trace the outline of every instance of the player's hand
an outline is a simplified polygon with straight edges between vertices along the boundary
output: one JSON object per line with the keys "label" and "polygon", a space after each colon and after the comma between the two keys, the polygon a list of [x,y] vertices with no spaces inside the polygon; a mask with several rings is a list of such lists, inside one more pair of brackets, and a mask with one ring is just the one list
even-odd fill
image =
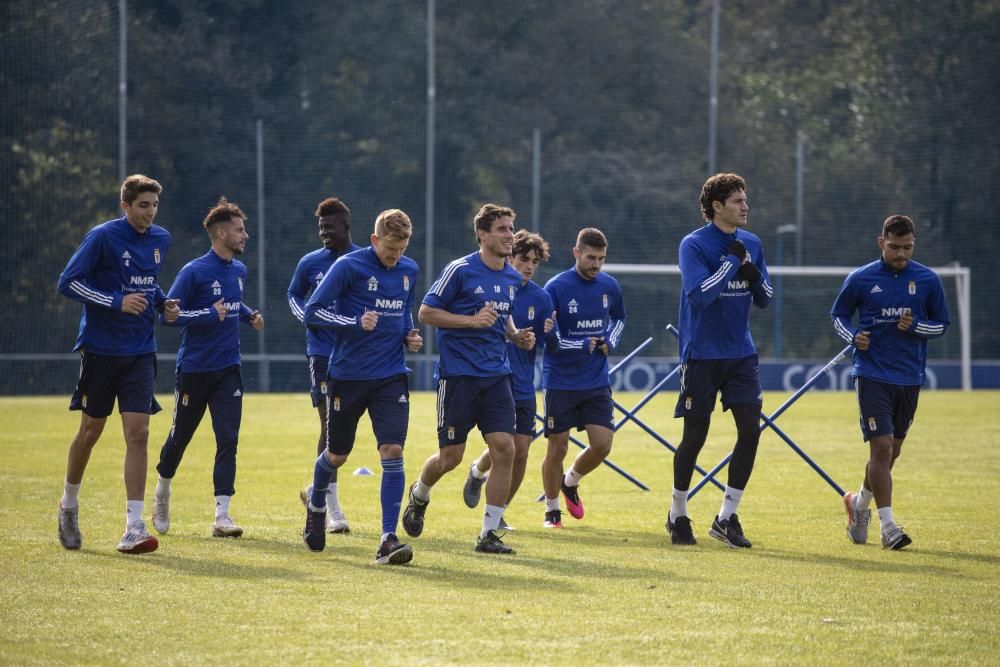
{"label": "player's hand", "polygon": [[907,308],[901,316],[897,325],[898,329],[902,331],[907,331],[911,328],[914,319],[911,311]]}
{"label": "player's hand", "polygon": [[595,349],[600,351],[606,356],[608,356],[610,352],[610,347],[603,336],[601,337],[589,337],[589,353],[594,353]]}
{"label": "player's hand", "polygon": [[379,316],[378,311],[366,311],[363,315],[360,322],[362,330],[371,331],[375,329]]}
{"label": "player's hand", "polygon": [[730,255],[735,256],[740,260],[741,264],[745,262],[747,257],[747,252],[742,242],[738,240],[734,240],[729,245],[727,249],[727,254]]}
{"label": "player's hand", "polygon": [[224,304],[224,298],[221,298],[213,304],[213,308],[215,309],[218,316],[220,322],[225,321],[227,314],[227,310]]}
{"label": "player's hand", "polygon": [[169,323],[175,322],[179,316],[179,299],[166,299],[163,304],[163,308],[164,320]]}
{"label": "player's hand", "polygon": [[548,334],[554,329],[557,317],[557,312],[553,310],[551,317],[546,319],[544,323],[544,333]]}
{"label": "player's hand", "polygon": [[264,319],[261,314],[259,310],[254,310],[250,315],[248,321],[251,327],[256,331],[261,331],[264,327]]}
{"label": "player's hand", "polygon": [[860,351],[865,351],[869,348],[870,342],[870,331],[860,331],[855,335],[854,342],[854,346]]}
{"label": "player's hand", "polygon": [[535,347],[535,335],[533,330],[529,328],[524,329],[516,330],[513,337],[514,344],[521,349],[529,351]]}
{"label": "player's hand", "polygon": [[496,312],[490,304],[487,304],[471,318],[470,323],[472,328],[490,328],[496,321],[498,316]]}
{"label": "player's hand", "polygon": [[148,303],[144,294],[140,293],[131,293],[125,295],[122,300],[121,309],[123,313],[135,315],[140,315],[146,310]]}
{"label": "player's hand", "polygon": [[758,268],[752,262],[748,260],[740,266],[738,273],[751,284],[758,282],[761,278],[761,274]]}
{"label": "player's hand", "polygon": [[405,338],[405,343],[407,350],[414,353],[418,352],[422,349],[423,341],[419,329],[414,328],[409,331]]}

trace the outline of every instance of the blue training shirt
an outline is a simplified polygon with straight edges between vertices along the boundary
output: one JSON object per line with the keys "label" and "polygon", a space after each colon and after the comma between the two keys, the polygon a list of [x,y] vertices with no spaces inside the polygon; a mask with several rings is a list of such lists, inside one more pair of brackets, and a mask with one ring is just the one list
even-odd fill
{"label": "blue training shirt", "polygon": [[[335,262],[307,302],[305,309],[305,322],[310,326],[327,328],[334,332],[333,352],[329,364],[328,377],[344,380],[361,380],[380,379],[410,372],[405,363],[405,337],[413,327],[412,310],[419,271],[416,262],[403,255],[394,267],[386,268],[371,246],[344,255]],[[361,318],[366,311],[375,311],[380,315],[375,328],[369,332],[362,329]]]}
{"label": "blue training shirt", "polygon": [[[328,249],[324,247],[306,254],[300,260],[293,274],[287,293],[287,300],[292,313],[299,321],[304,323],[306,301],[318,286],[335,261],[342,256],[361,248],[353,243],[343,252]],[[306,327],[306,355],[330,357],[335,334],[332,329]]]}
{"label": "blue training shirt", "polygon": [[[679,309],[679,347],[682,363],[692,359],[741,359],[757,353],[749,330],[750,303],[765,309],[773,295],[760,239],[754,234],[738,228],[734,234],[728,234],[710,222],[684,237],[679,248],[679,260],[682,282],[682,290]],[[737,272],[743,259],[727,254],[728,245],[735,240],[741,241],[760,274],[760,279],[752,285]]]}
{"label": "blue training shirt", "polygon": [[589,337],[604,337],[612,352],[618,346],[625,325],[626,313],[618,280],[601,271],[591,280],[583,278],[574,267],[556,275],[546,283],[545,290],[549,295],[557,314],[558,336],[547,338],[547,349],[543,361],[543,385],[544,389],[583,390],[610,386],[608,359],[599,349],[589,350]]}
{"label": "blue training shirt", "polygon": [[[91,353],[115,356],[131,356],[156,352],[154,331],[155,311],[162,311],[165,296],[156,279],[171,243],[171,236],[165,229],[154,224],[144,234],[137,231],[123,217],[97,225],[87,233],[60,276],[57,287],[59,293],[84,305],[74,350],[82,349]],[[126,294],[144,292],[148,303],[147,310],[138,316],[121,312],[122,301]]]}
{"label": "blue training shirt", "polygon": [[[853,344],[855,335],[862,330],[870,331],[870,345],[867,351],[854,350],[852,376],[861,376],[896,385],[924,385],[928,340],[943,335],[949,324],[949,315],[942,284],[938,275],[931,269],[912,260],[897,274],[881,258],[853,271],[846,279],[830,313],[836,333],[845,341]],[[901,331],[897,326],[901,315],[908,310],[914,316],[909,330]],[[858,312],[858,325],[854,326],[851,319]]]}
{"label": "blue training shirt", "polygon": [[[183,328],[176,366],[178,371],[186,373],[214,371],[241,364],[239,322],[248,322],[252,311],[243,301],[247,271],[246,266],[239,260],[226,261],[211,250],[206,254],[187,263],[178,274],[168,294],[168,298],[179,300],[180,315],[173,324],[160,320],[168,326],[179,326]],[[226,318],[221,322],[213,304],[222,298],[227,311]]]}
{"label": "blue training shirt", "polygon": [[498,315],[496,322],[490,328],[436,328],[436,338],[439,349],[439,359],[436,370],[436,377],[443,378],[458,376],[495,377],[510,374],[511,370],[506,349],[506,323],[516,296],[520,289],[522,280],[520,273],[507,263],[497,271],[484,264],[478,251],[465,257],[454,260],[445,267],[423,299],[423,304],[455,314],[473,316],[489,302]]}
{"label": "blue training shirt", "polygon": [[513,394],[515,401],[535,400],[534,380],[537,351],[545,339],[544,324],[546,319],[550,317],[555,309],[547,292],[533,281],[527,281],[522,286],[514,301],[512,308],[512,316],[515,326],[519,329],[531,328],[535,335],[536,345],[530,350],[522,349],[510,341],[506,342],[509,361],[511,367]]}

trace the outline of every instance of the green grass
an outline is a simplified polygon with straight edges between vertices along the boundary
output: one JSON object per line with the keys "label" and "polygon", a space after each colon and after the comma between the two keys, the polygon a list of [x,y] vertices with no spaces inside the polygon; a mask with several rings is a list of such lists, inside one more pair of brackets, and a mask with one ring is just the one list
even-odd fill
{"label": "green grass", "polygon": [[[581,486],[588,516],[558,532],[541,529],[543,507],[536,503],[544,444],[536,441],[523,491],[507,513],[516,530],[507,541],[519,550],[515,557],[486,557],[471,551],[482,517],[460,501],[465,469],[451,473],[434,490],[425,534],[414,541],[415,561],[398,569],[372,565],[379,529],[378,477],[351,476],[355,468],[379,468],[367,423],[341,478],[341,497],[354,532],[330,538],[324,554],[309,553],[300,542],[303,513],[297,493],[309,478],[317,424],[305,395],[253,395],[246,398],[234,515],[247,531],[240,540],[211,539],[213,440],[205,419],[173,484],[173,526],[155,554],[129,558],[114,551],[124,520],[121,430],[114,416],[94,454],[80,495],[84,549],[67,553],[57,542],[55,517],[67,447],[79,417],[66,411],[66,397],[0,399],[0,663],[313,664],[317,663],[646,664],[736,663],[859,664],[901,663],[996,664],[1000,659],[998,604],[1000,541],[995,525],[1000,493],[1000,392],[924,392],[915,424],[896,469],[895,511],[915,543],[902,553],[847,542],[841,499],[781,439],[766,433],[740,514],[754,549],[736,552],[706,537],[721,496],[708,486],[690,502],[698,546],[673,548],[663,528],[671,483],[671,453],[632,426],[620,432],[611,458],[654,489],[644,493],[604,466]],[[858,432],[853,394],[811,392],[777,422],[846,489],[857,489],[866,453]],[[406,468],[409,482],[435,446],[432,394],[414,394]],[[726,454],[736,436],[729,415],[719,413],[700,461],[707,469]],[[662,395],[641,414],[671,441],[679,441],[680,423],[670,418],[672,396]],[[166,396],[164,413],[152,419],[148,516],[156,455],[169,427],[171,397]],[[771,412],[786,396],[765,397]]]}

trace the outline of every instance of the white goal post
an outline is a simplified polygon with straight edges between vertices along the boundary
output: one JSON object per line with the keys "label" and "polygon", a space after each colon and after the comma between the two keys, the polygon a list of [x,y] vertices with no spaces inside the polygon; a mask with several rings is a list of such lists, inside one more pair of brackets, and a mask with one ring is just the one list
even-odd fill
{"label": "white goal post", "polygon": [[[955,264],[931,268],[942,278],[953,277],[955,282],[960,348],[961,383],[964,390],[972,390],[971,337],[971,311],[970,268]],[[857,267],[821,266],[768,266],[769,276],[787,276],[838,277],[842,280]],[[680,275],[679,264],[627,264],[609,263],[604,265],[603,270],[612,275],[634,274],[649,275]]]}

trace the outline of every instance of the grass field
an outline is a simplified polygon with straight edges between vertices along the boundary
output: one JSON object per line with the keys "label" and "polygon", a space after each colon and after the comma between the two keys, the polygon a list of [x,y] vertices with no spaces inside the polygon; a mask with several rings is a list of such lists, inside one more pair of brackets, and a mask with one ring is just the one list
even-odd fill
{"label": "grass field", "polygon": [[[341,472],[341,498],[354,532],[330,538],[324,554],[308,553],[300,538],[304,517],[297,492],[309,480],[317,424],[306,395],[251,395],[246,398],[233,514],[247,531],[240,540],[211,539],[213,442],[209,422],[203,423],[173,484],[171,531],[154,554],[127,558],[113,550],[124,526],[121,427],[111,421],[91,461],[81,494],[82,551],[64,552],[56,538],[56,512],[68,444],[79,417],[66,411],[67,398],[0,398],[0,627],[0,664],[337,664],[392,663],[425,664],[997,664],[1000,660],[1000,538],[993,526],[1000,495],[1000,392],[924,392],[914,428],[896,468],[895,511],[915,543],[903,552],[885,552],[874,541],[865,547],[847,542],[841,498],[776,436],[764,433],[753,479],[739,512],[754,549],[733,551],[706,536],[721,495],[707,486],[690,503],[699,545],[672,548],[663,526],[670,495],[672,454],[632,426],[620,431],[611,458],[653,488],[644,493],[605,466],[584,480],[581,490],[588,516],[560,531],[543,531],[539,471],[544,445],[536,441],[524,489],[508,512],[515,557],[483,556],[471,550],[482,517],[460,501],[465,468],[448,475],[434,490],[423,537],[413,541],[414,562],[396,569],[372,564],[379,529],[378,478],[349,475],[360,466],[380,470],[366,420],[352,459]],[[808,393],[777,422],[846,489],[856,490],[866,453],[859,436],[852,393]],[[408,484],[435,446],[432,394],[414,394],[406,467]],[[708,468],[728,452],[736,436],[729,415],[718,414],[700,463]],[[147,517],[155,478],[153,465],[168,428],[173,397],[163,396],[164,413],[152,419]],[[681,425],[669,417],[671,397],[661,396],[641,414],[674,443]],[[764,409],[774,410],[786,396],[769,393]],[[629,405],[638,397],[619,395]]]}

